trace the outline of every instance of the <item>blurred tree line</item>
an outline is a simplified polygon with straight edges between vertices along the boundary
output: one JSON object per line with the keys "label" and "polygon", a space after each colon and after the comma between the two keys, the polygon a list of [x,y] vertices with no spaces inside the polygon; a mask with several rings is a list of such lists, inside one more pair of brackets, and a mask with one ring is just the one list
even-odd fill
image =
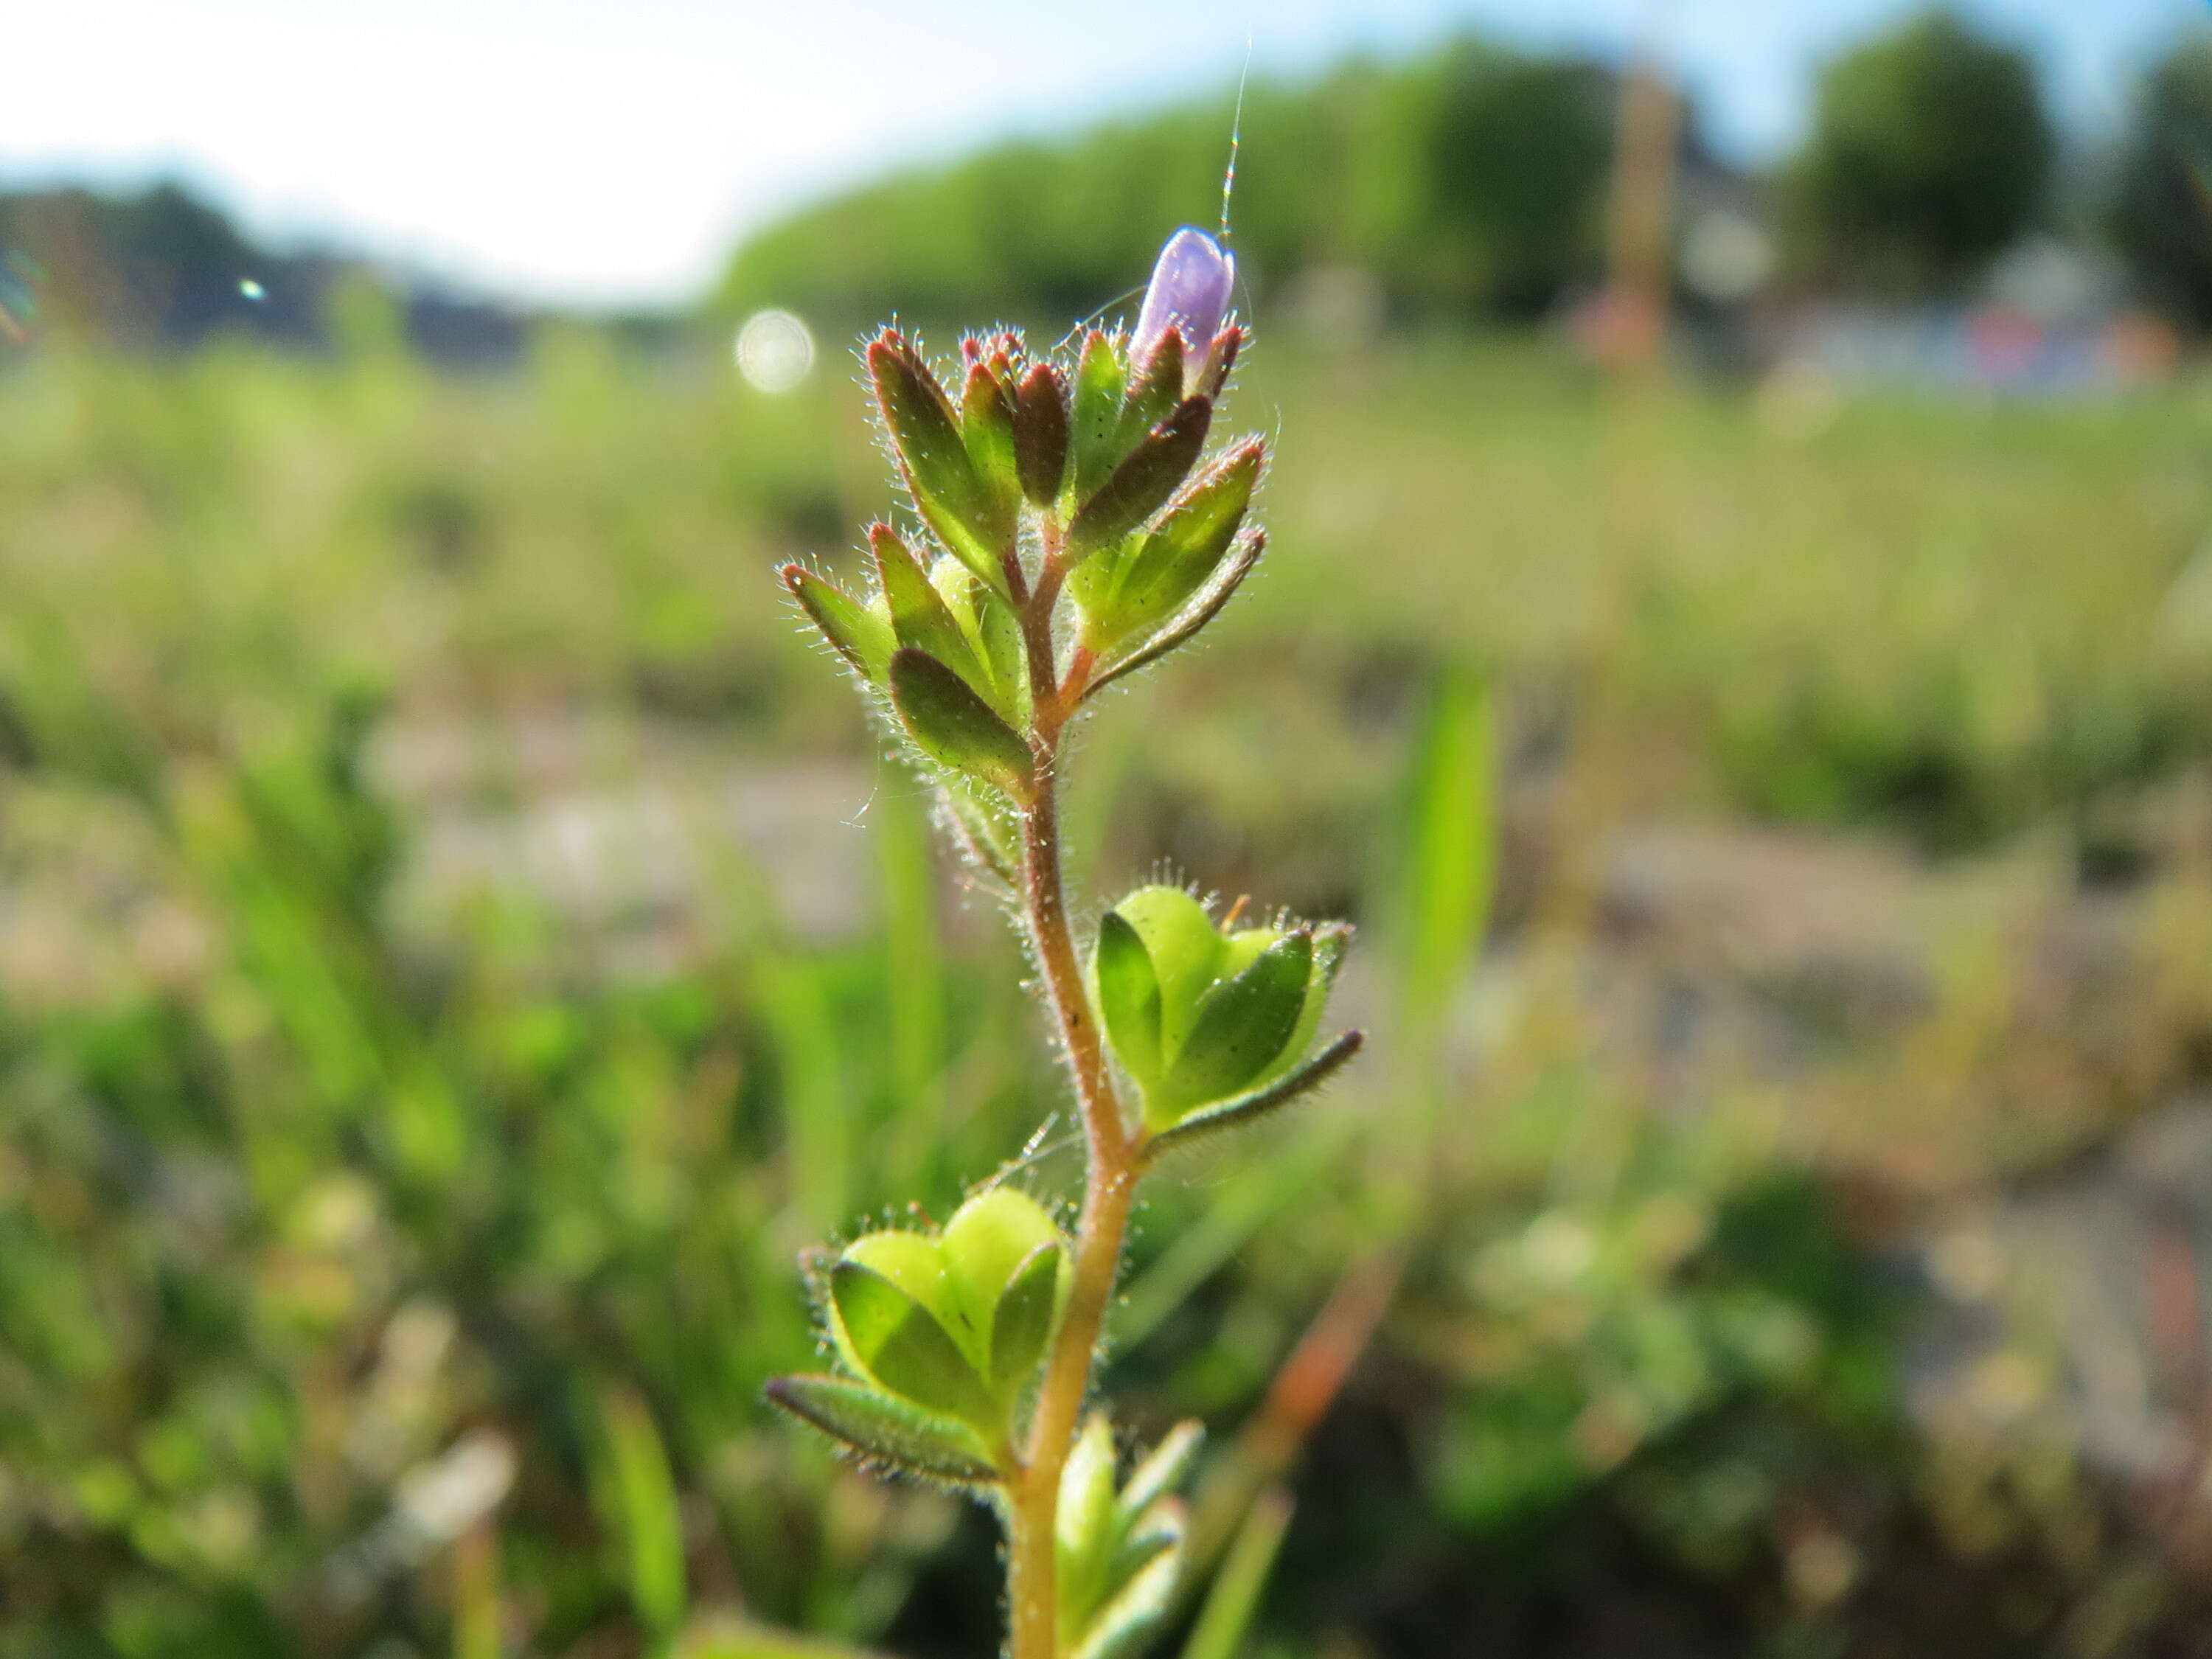
{"label": "blurred tree line", "polygon": [[[2056,199],[2063,148],[2032,58],[1939,8],[1914,16],[1845,52],[1821,70],[1807,142],[1764,175],[1734,172],[1702,142],[1693,107],[1680,124],[1685,204],[1722,201],[1766,222],[1793,289],[1908,302],[1966,297],[2004,250],[2038,230],[2060,234],[2121,257],[2132,289],[2192,329],[2212,325],[2212,37],[2185,39],[2151,73],[2112,153],[2087,157],[2096,208],[2087,224],[2070,223]],[[1620,74],[1590,57],[1523,52],[1465,36],[1407,62],[1352,61],[1314,81],[1255,83],[1245,100],[1234,208],[1235,239],[1259,304],[1280,301],[1306,272],[1358,270],[1392,315],[1525,319],[1600,279]],[[892,306],[915,315],[1064,316],[1101,304],[1149,260],[1163,225],[1213,219],[1234,105],[1223,94],[1055,140],[1012,139],[938,169],[901,173],[802,210],[757,234],[737,252],[716,299],[726,311],[787,304],[834,325],[856,325]]]}
{"label": "blurred tree line", "polygon": [[[1592,60],[1528,55],[1464,38],[1412,62],[1351,61],[1314,82],[1255,81],[1245,93],[1232,211],[1236,246],[1264,304],[1293,273],[1346,266],[1377,274],[1394,308],[1528,316],[1599,272],[1614,75]],[[1212,222],[1220,199],[1235,100],[1225,93],[1138,118],[1115,121],[1060,140],[1011,140],[935,173],[899,174],[805,210],[757,234],[738,252],[718,296],[732,310],[781,302],[841,323],[874,316],[890,306],[917,315],[1065,315],[1090,310],[1149,265],[1164,224]]]}

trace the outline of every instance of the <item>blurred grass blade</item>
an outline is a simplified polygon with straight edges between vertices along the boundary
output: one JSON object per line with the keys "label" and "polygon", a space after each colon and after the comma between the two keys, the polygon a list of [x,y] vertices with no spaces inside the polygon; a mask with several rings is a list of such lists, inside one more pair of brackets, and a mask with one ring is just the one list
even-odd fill
{"label": "blurred grass blade", "polygon": [[499,1573],[499,1540],[495,1530],[487,1521],[471,1528],[455,1541],[453,1549],[453,1659],[501,1659],[504,1646],[502,1605]]}
{"label": "blurred grass blade", "polygon": [[599,1401],[605,1455],[598,1489],[602,1525],[620,1540],[630,1598],[641,1623],[663,1639],[673,1634],[685,1617],[687,1599],[682,1520],[675,1484],[660,1437],[646,1402],[634,1389],[617,1385],[603,1389]]}
{"label": "blurred grass blade", "polygon": [[1279,1486],[1268,1489],[1255,1502],[1215,1577],[1182,1655],[1182,1659],[1234,1659],[1243,1650],[1295,1506],[1289,1492]]}
{"label": "blurred grass blade", "polygon": [[1255,1496],[1276,1486],[1291,1470],[1316,1425],[1333,1406],[1371,1340],[1403,1277],[1406,1258],[1402,1249],[1395,1249],[1353,1264],[1340,1276],[1328,1299],[1279,1367],[1260,1409],[1248,1419],[1224,1455],[1211,1462],[1191,1504],[1186,1554],[1194,1580],[1230,1547],[1247,1524]]}
{"label": "blurred grass blade", "polygon": [[1115,1340],[1123,1347],[1137,1344],[1214,1273],[1219,1270],[1268,1218],[1320,1180],[1329,1164],[1342,1154],[1358,1122],[1348,1116],[1316,1123],[1308,1139],[1261,1164],[1241,1170],[1229,1180],[1202,1216],[1184,1229],[1162,1255],[1133,1279],[1114,1319]]}
{"label": "blurred grass blade", "polygon": [[757,994],[769,1025],[779,1072],[788,1200],[812,1233],[825,1234],[849,1221],[852,1136],[840,1036],[820,969],[809,963],[788,959],[768,961],[757,980]]}
{"label": "blurred grass blade", "polygon": [[1392,944],[1407,1049],[1424,1074],[1433,1071],[1443,1016],[1484,937],[1492,896],[1496,863],[1495,760],[1492,711],[1487,686],[1464,669],[1452,668],[1439,676],[1415,743],[1404,785],[1404,832],[1395,876],[1381,890],[1400,894],[1401,908]]}
{"label": "blurred grass blade", "polygon": [[886,788],[878,793],[873,838],[882,908],[884,981],[889,1025],[890,1067],[900,1133],[894,1166],[908,1173],[928,1169],[944,1139],[942,1075],[946,1058],[946,1014],[943,988],[949,976],[939,927],[936,873],[926,802],[912,789]]}

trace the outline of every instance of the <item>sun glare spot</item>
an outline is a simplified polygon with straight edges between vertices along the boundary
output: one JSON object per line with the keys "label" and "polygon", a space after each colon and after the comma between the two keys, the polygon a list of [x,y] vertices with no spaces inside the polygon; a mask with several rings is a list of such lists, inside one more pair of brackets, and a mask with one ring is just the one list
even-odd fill
{"label": "sun glare spot", "polygon": [[735,337],[734,357],[738,369],[749,384],[765,393],[781,393],[795,388],[810,373],[815,356],[814,339],[805,323],[796,315],[782,309],[769,309],[755,313],[742,325]]}
{"label": "sun glare spot", "polygon": [[251,278],[240,278],[238,283],[238,291],[242,297],[251,302],[259,303],[266,297],[266,291],[262,283]]}

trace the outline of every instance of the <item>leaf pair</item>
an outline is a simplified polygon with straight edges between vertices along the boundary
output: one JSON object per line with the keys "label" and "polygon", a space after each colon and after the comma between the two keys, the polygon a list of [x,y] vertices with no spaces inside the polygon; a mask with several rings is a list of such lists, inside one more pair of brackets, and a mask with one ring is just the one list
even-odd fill
{"label": "leaf pair", "polygon": [[[1116,1058],[1141,1093],[1145,1121],[1156,1135],[1170,1132],[1203,1106],[1235,1104],[1289,1074],[1313,1039],[1349,930],[1260,927],[1224,933],[1194,898],[1179,888],[1152,884],[1125,898],[1103,918],[1090,969],[1093,995]],[[1320,1079],[1300,1073],[1285,1100]],[[1266,1108],[1254,1105],[1236,1115],[1241,1121]]]}
{"label": "leaf pair", "polygon": [[1139,1651],[1170,1607],[1182,1565],[1185,1523],[1182,1504],[1174,1494],[1193,1464],[1203,1435],[1200,1424],[1187,1420],[1172,1431],[1116,1490],[1116,1452],[1109,1422],[1102,1412],[1089,1418],[1064,1465],[1055,1517],[1055,1546],[1060,1647],[1073,1659],[1122,1659]]}
{"label": "leaf pair", "polygon": [[1032,1380],[1056,1325],[1066,1293],[1066,1243],[1036,1200],[1013,1188],[999,1186],[969,1199],[936,1236],[896,1229],[866,1234],[849,1243],[822,1273],[825,1319],[840,1358],[858,1382],[835,1378],[786,1378],[770,1391],[772,1399],[867,1456],[946,1480],[979,1480],[977,1464],[995,1474],[1020,1395]]}
{"label": "leaf pair", "polygon": [[1008,600],[956,560],[942,556],[927,568],[889,525],[878,523],[868,531],[877,589],[865,603],[799,564],[783,567],[785,584],[829,642],[862,676],[888,695],[903,730],[927,757],[947,771],[976,779],[1018,799],[1025,799],[1034,786],[1032,752],[1019,730],[1030,718],[1030,696],[1019,623]]}

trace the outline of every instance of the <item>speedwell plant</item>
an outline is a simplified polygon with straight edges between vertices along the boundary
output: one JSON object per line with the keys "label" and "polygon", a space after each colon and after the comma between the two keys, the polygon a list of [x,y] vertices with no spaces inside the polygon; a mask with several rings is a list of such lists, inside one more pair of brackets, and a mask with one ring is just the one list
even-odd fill
{"label": "speedwell plant", "polygon": [[1315,1088],[1352,1056],[1359,1034],[1316,1040],[1347,928],[1220,916],[1182,888],[1147,885],[1120,899],[1079,941],[1064,886],[1058,803],[1069,726],[1103,690],[1191,640],[1222,610],[1261,557],[1265,538],[1249,513],[1266,457],[1257,436],[1207,449],[1218,403],[1247,334],[1229,313],[1234,262],[1212,236],[1186,228],[1164,248],[1133,331],[1083,331],[1054,352],[1032,354],[1012,331],[968,337],[942,376],[914,339],[886,327],[864,351],[878,415],[914,521],[870,526],[871,591],[857,595],[799,564],[781,571],[792,596],[858,678],[900,748],[935,787],[941,824],[978,875],[1003,890],[1029,951],[1080,1111],[1087,1169],[1073,1237],[1047,1205],[1003,1179],[978,1189],[937,1231],[874,1231],[811,1258],[812,1279],[839,1371],[774,1382],[774,1401],[867,1461],[977,1492],[1003,1518],[1012,1659],[1113,1659],[1138,1651],[1166,1613],[1183,1563],[1180,1483],[1198,1446],[1195,1424],[1176,1430],[1125,1474],[1109,1416],[1085,1409],[1137,1186],[1162,1154],[1251,1121]]}

